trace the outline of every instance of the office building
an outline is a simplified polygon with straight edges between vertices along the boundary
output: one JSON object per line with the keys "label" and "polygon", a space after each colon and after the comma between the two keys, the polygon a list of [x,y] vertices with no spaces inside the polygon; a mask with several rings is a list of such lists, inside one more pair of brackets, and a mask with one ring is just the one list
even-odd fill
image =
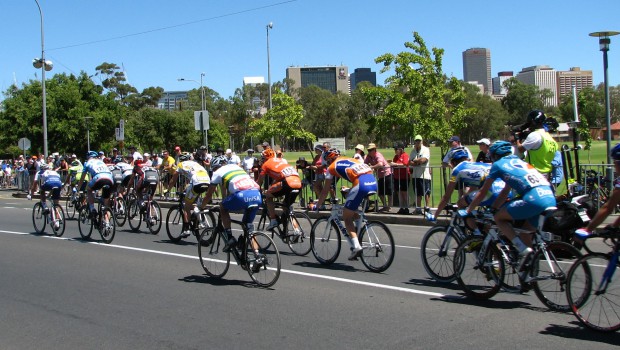
{"label": "office building", "polygon": [[299,88],[314,85],[334,93],[338,91],[349,95],[349,91],[348,66],[316,66],[314,67],[288,67],[286,70],[286,78],[293,81],[292,88]]}
{"label": "office building", "polygon": [[571,67],[569,71],[557,71],[557,95],[560,100],[564,96],[572,96],[572,87],[575,86],[577,91],[577,93],[585,87],[593,87],[593,75],[591,70],[586,70],[582,71],[579,67]]}
{"label": "office building", "polygon": [[493,95],[505,95],[507,94],[507,90],[503,87],[503,83],[507,80],[514,77],[514,73],[511,71],[503,71],[498,73],[498,76],[493,78],[492,81],[493,91]]}
{"label": "office building", "polygon": [[188,101],[187,91],[166,91],[162,97],[158,102],[158,108],[170,111],[180,109],[180,105],[181,101]]}
{"label": "office building", "polygon": [[352,72],[349,79],[350,81],[350,90],[353,91],[356,89],[358,84],[364,81],[369,82],[372,86],[376,86],[376,72],[372,72],[370,68],[356,68],[353,73]]}
{"label": "office building", "polygon": [[552,68],[546,65],[539,65],[524,68],[517,74],[515,78],[524,84],[535,85],[541,90],[545,89],[550,90],[552,96],[544,101],[546,106],[558,106],[557,89],[557,72]]}
{"label": "office building", "polygon": [[462,52],[463,62],[463,81],[470,82],[476,81],[484,86],[484,93],[490,95],[492,91],[491,62],[490,50],[485,48],[472,48]]}

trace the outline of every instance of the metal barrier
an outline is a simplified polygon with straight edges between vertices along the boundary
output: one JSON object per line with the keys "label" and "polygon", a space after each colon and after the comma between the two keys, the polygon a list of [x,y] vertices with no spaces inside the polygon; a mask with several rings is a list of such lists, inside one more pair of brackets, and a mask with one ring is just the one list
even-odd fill
{"label": "metal barrier", "polygon": [[613,191],[614,181],[618,176],[619,174],[615,173],[613,165],[607,164],[580,164],[578,168],[582,180],[581,187],[569,184],[569,189],[572,194],[587,194],[593,202],[597,210],[609,199]]}

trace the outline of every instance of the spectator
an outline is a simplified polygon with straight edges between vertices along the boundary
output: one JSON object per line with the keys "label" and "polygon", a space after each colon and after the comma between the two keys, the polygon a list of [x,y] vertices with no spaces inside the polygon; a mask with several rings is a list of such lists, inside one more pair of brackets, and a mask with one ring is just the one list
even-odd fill
{"label": "spectator", "polygon": [[268,149],[272,148],[271,147],[269,143],[267,142],[263,142],[262,144],[263,150]]}
{"label": "spectator", "polygon": [[409,156],[409,165],[413,166],[412,171],[413,184],[416,197],[416,205],[415,214],[422,214],[422,198],[424,198],[425,206],[429,206],[431,189],[431,174],[429,169],[430,149],[423,145],[423,139],[421,135],[416,135],[414,139],[414,146]]}
{"label": "spectator", "polygon": [[480,151],[475,161],[477,162],[488,163],[492,163],[492,161],[490,157],[489,148],[491,143],[489,139],[487,138],[483,138],[475,142],[479,145]]}
{"label": "spectator", "polygon": [[468,153],[469,157],[468,161],[470,161],[474,159],[470,150],[466,147],[461,144],[460,137],[455,135],[456,136],[452,136],[448,141],[448,144],[450,148],[449,150],[443,158],[442,161],[442,166],[445,167],[451,167],[450,158],[451,153],[459,149],[463,149]]}
{"label": "spectator", "polygon": [[28,159],[28,162],[26,166],[26,170],[28,174],[29,178],[28,186],[27,187],[28,189],[32,188],[32,184],[34,180],[35,175],[37,172],[38,165],[37,162],[37,156],[32,156],[32,157]]}
{"label": "spectator", "polygon": [[558,149],[555,153],[554,159],[552,160],[551,165],[552,166],[550,182],[554,190],[556,190],[563,180],[564,176],[563,167],[562,153]]}
{"label": "spectator", "polygon": [[151,156],[150,154],[145,152],[143,156],[143,159],[142,166],[146,166],[151,167],[152,165],[152,161],[150,157]]}
{"label": "spectator", "polygon": [[116,159],[116,158],[119,154],[119,152],[117,148],[113,148],[112,153],[111,159],[114,159],[112,160]]}
{"label": "spectator", "polygon": [[395,155],[391,162],[394,184],[394,191],[396,191],[398,195],[399,205],[399,210],[396,214],[409,214],[408,203],[408,193],[409,171],[409,156],[404,151],[405,145],[401,142],[396,142],[394,146]]}
{"label": "spectator", "polygon": [[169,182],[172,177],[176,171],[176,162],[174,158],[170,156],[168,150],[162,150],[162,161],[159,167],[163,173],[162,180],[164,191],[164,195],[167,199],[170,189],[169,186]]}
{"label": "spectator", "polygon": [[355,148],[355,153],[353,157],[355,159],[357,159],[363,162],[365,157],[364,147],[362,144],[358,144]]}
{"label": "spectator", "polygon": [[376,172],[376,176],[378,179],[378,195],[383,207],[378,211],[384,212],[388,212],[391,210],[392,194],[392,170],[389,164],[381,153],[377,151],[377,147],[374,143],[370,143],[367,148],[368,153],[364,161],[367,164]]}
{"label": "spectator", "polygon": [[227,149],[225,153],[226,158],[227,160],[227,164],[229,164],[240,165],[241,161],[239,157],[234,153],[233,153],[231,149]]}
{"label": "spectator", "polygon": [[152,163],[151,166],[155,168],[157,168],[159,165],[161,161],[161,160],[157,153],[154,153],[151,158]]}
{"label": "spectator", "polygon": [[253,175],[252,172],[254,165],[257,161],[255,157],[253,155],[255,150],[251,149],[246,150],[247,154],[242,161],[242,167],[249,175]]}
{"label": "spectator", "polygon": [[314,173],[313,180],[313,190],[315,193],[316,198],[318,198],[322,190],[326,172],[326,168],[321,166],[322,162],[322,155],[324,150],[322,145],[318,144],[314,146],[315,155],[310,166],[311,171],[312,169]]}
{"label": "spectator", "polygon": [[180,146],[176,146],[174,149],[174,154],[175,164],[177,164],[179,163],[179,159],[178,159],[182,152]]}

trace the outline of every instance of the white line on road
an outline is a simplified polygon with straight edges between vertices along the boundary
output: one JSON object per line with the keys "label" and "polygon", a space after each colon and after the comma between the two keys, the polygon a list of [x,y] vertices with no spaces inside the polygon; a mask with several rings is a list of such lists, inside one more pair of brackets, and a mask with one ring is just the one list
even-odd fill
{"label": "white line on road", "polygon": [[[317,278],[359,285],[383,289],[423,295],[435,297],[446,297],[447,295],[440,293],[431,292],[401,287],[387,285],[350,279],[336,277],[318,274],[285,269],[281,269],[281,272],[309,277]],[[192,259],[197,260],[197,256],[188,255],[148,249],[97,242],[87,242],[79,239],[50,236],[42,236],[40,237],[70,241],[78,241],[81,243],[85,243],[97,245],[105,247],[122,249],[142,252],[170,256]],[[31,233],[0,230],[0,233],[4,233],[20,235],[29,235]],[[218,260],[214,260],[218,262],[224,263],[224,261]]]}

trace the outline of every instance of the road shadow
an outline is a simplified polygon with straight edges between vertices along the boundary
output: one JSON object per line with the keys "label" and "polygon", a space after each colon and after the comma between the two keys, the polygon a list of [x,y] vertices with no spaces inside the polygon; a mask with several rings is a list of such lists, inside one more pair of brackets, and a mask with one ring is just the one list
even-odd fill
{"label": "road shadow", "polygon": [[329,265],[323,265],[317,262],[310,262],[305,261],[293,263],[293,265],[310,268],[322,269],[324,270],[345,271],[349,272],[362,271],[350,265],[340,263],[333,263]]}
{"label": "road shadow", "polygon": [[519,301],[500,301],[491,299],[487,300],[483,300],[471,298],[469,298],[463,295],[448,295],[437,298],[432,298],[429,300],[439,301],[457,304],[476,306],[492,309],[503,309],[507,310],[521,308],[525,308],[530,306],[530,304],[525,302]]}
{"label": "road shadow", "polygon": [[258,285],[251,281],[245,281],[232,279],[218,278],[211,277],[205,274],[203,275],[192,275],[184,277],[178,280],[187,283],[192,283],[209,284],[215,286],[242,286],[248,288],[256,288],[270,290],[275,290],[272,288],[264,288]]}
{"label": "road shadow", "polygon": [[155,243],[159,243],[174,244],[180,246],[197,246],[197,242],[193,242],[184,240],[182,240],[175,242],[171,240],[167,239],[161,239],[160,240],[156,240],[152,241]]}
{"label": "road shadow", "polygon": [[603,343],[619,346],[620,344],[620,337],[617,332],[606,333],[594,331],[584,327],[578,320],[570,321],[570,325],[558,325],[552,324],[539,332],[540,334],[557,336],[563,338],[568,338]]}
{"label": "road shadow", "polygon": [[437,287],[446,289],[457,290],[461,290],[461,289],[456,282],[439,282],[434,280],[430,278],[422,279],[415,279],[413,278],[408,281],[403,283],[405,284],[419,286]]}

